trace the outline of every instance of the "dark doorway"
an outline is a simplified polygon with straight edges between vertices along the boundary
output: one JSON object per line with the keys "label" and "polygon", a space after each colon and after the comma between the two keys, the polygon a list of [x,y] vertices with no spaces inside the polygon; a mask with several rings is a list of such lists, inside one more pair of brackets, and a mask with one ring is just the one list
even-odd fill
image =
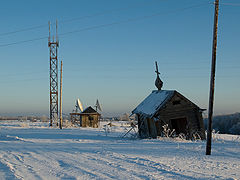
{"label": "dark doorway", "polygon": [[92,127],[93,127],[93,122],[94,118],[92,116],[88,116],[89,122],[89,126]]}
{"label": "dark doorway", "polygon": [[175,129],[176,134],[184,133],[185,135],[187,132],[186,128],[187,124],[187,118],[186,117],[182,118],[172,119],[171,122],[172,129]]}

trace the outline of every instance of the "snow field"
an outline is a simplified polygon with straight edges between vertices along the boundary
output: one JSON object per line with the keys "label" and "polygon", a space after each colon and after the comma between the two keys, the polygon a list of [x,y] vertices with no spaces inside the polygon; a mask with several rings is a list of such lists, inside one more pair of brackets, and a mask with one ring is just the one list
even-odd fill
{"label": "snow field", "polygon": [[99,129],[89,128],[69,128],[61,130],[56,128],[50,128],[45,124],[37,122],[0,121],[0,179],[22,179],[26,180],[43,179],[109,179],[207,179],[240,179],[240,140],[239,136],[217,134],[214,138],[211,156],[205,156],[205,142],[199,141],[195,142],[162,138],[156,139],[145,139],[145,140],[126,138],[121,138],[127,129],[126,124],[113,122],[114,126],[109,128],[107,133],[103,125],[108,123],[103,123]]}

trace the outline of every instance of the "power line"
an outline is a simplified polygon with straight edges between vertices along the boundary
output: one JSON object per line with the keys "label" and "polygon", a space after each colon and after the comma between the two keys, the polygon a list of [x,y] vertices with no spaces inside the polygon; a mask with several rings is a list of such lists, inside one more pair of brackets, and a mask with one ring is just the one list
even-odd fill
{"label": "power line", "polygon": [[3,36],[17,33],[21,32],[28,31],[36,29],[39,29],[47,26],[47,24],[43,24],[45,25],[41,24],[43,25],[34,26],[22,29],[21,29],[14,31],[7,32],[3,33],[0,33],[0,36]]}
{"label": "power line", "polygon": [[[29,75],[44,74],[48,71],[46,70],[43,71],[33,72],[13,73],[15,74],[0,74],[0,79],[1,77],[5,78],[7,77],[22,76]],[[168,71],[174,70],[199,70],[206,69],[206,67],[179,67],[175,68],[171,67],[170,70],[168,67]],[[88,70],[85,66],[85,68],[80,68],[76,69],[72,68],[66,68],[65,71],[66,73],[71,72],[78,72],[83,70],[87,70],[88,72],[89,68]],[[121,68],[112,69],[111,67],[111,70],[107,69],[110,71],[112,70],[113,71],[120,69],[124,72],[125,71],[131,71],[140,68],[124,68],[124,69],[120,67]],[[221,66],[219,70],[223,69],[240,69],[240,67],[238,66]],[[148,70],[144,68],[143,70]]]}
{"label": "power line", "polygon": [[[152,3],[149,3],[149,1],[146,3],[141,3],[141,4],[136,6],[132,6],[121,8],[113,9],[104,11],[90,15],[83,16],[81,17],[73,18],[68,20],[60,21],[60,23],[67,23],[80,20],[88,18],[90,18],[103,15],[119,11],[122,11],[135,8],[138,7],[142,7],[142,6],[147,4],[149,5],[155,3],[155,0],[153,0]],[[165,0],[160,0],[163,1]]]}
{"label": "power line", "polygon": [[[162,78],[167,79],[186,79],[203,78],[209,78],[209,76],[207,75],[198,75],[200,76],[194,75],[196,76],[162,76]],[[8,84],[22,82],[30,82],[38,80],[46,80],[46,78],[31,78],[29,79],[24,79],[8,81],[0,81],[1,84]],[[237,78],[237,76],[235,75],[226,75],[224,76],[218,76],[218,79],[227,78],[225,79],[232,78]],[[108,75],[106,76],[100,77],[100,79],[105,79],[103,80],[110,79],[114,79],[117,77],[109,75]],[[131,79],[131,76],[119,76],[118,78],[121,79]],[[152,78],[150,77],[145,76],[143,77],[137,76],[136,78],[134,75],[134,79],[135,79]],[[65,79],[73,79],[75,78],[80,79],[75,76],[71,76],[71,77],[66,76]],[[93,79],[96,77],[86,76],[84,76],[84,79],[88,78]],[[83,78],[82,75],[81,77]]]}
{"label": "power line", "polygon": [[126,20],[119,21],[106,24],[98,25],[85,28],[64,33],[61,33],[60,36],[62,36],[83,31],[86,31],[94,29],[106,27],[120,24],[132,22],[141,20],[146,19],[147,19],[158,16],[165,15],[173,13],[181,12],[186,10],[199,7],[207,4],[212,4],[208,2],[209,3],[204,3],[197,5],[190,6],[188,7],[182,8],[167,12],[164,13],[160,12],[153,14],[139,17],[135,18],[131,18]]}
{"label": "power line", "polygon": [[13,45],[25,43],[30,42],[41,40],[46,39],[49,37],[47,36],[43,37],[41,37],[27,40],[19,41],[5,44],[1,44],[0,47],[4,47]]}
{"label": "power line", "polygon": [[218,4],[223,5],[236,6],[240,6],[240,4],[236,3],[220,3]]}
{"label": "power line", "polygon": [[[77,21],[84,19],[86,19],[91,18],[108,14],[113,13],[118,11],[122,11],[135,8],[140,7],[147,4],[151,4],[149,5],[153,4],[153,2],[151,3],[147,2],[149,3],[141,3],[140,5],[132,6],[121,8],[106,10],[101,12],[83,16],[70,19],[66,20],[59,21],[58,23],[63,24],[72,22]],[[3,33],[0,33],[0,36],[2,36],[14,34],[21,32],[30,31],[32,30],[44,28],[48,26],[48,24],[41,24],[43,25],[39,25],[30,27],[17,30]],[[55,25],[55,23],[52,24]],[[154,1],[156,0],[152,0]]]}
{"label": "power line", "polygon": [[[207,2],[209,3],[204,3],[187,7],[178,9],[171,11],[163,13],[161,12],[149,15],[139,17],[135,18],[131,18],[126,20],[118,21],[110,23],[99,25],[92,26],[76,30],[63,33],[59,34],[59,36],[64,36],[75,33],[92,30],[95,29],[106,27],[115,25],[127,23],[141,20],[159,16],[164,15],[181,12],[186,10],[203,6],[203,5],[212,4],[212,3]],[[0,47],[10,46],[13,45],[30,42],[41,40],[48,38],[48,36],[44,36],[46,37],[43,37],[32,39],[20,41],[14,42],[13,43],[1,44]]]}
{"label": "power line", "polygon": [[[191,67],[175,68],[173,67],[169,68],[163,67],[165,68],[161,68],[166,70],[169,72],[178,70],[179,71],[192,70],[196,71],[194,70],[207,70],[205,69],[210,67]],[[120,69],[123,73],[124,72],[136,70],[138,69],[139,71],[139,68],[120,68],[118,69],[117,67],[116,69],[112,68],[110,69],[104,69],[104,72],[115,71]],[[71,72],[75,72],[84,71],[84,70],[88,71],[93,68],[86,68],[86,66],[83,70],[83,68],[75,69],[69,69],[65,70],[66,72],[70,71]],[[219,72],[220,70],[225,69],[223,70],[230,69],[228,70],[240,69],[239,65],[238,67],[234,67],[230,66],[231,67],[221,67],[221,69],[219,67]],[[146,71],[149,69],[145,68],[140,69],[142,70]],[[97,69],[99,69],[98,67]]]}

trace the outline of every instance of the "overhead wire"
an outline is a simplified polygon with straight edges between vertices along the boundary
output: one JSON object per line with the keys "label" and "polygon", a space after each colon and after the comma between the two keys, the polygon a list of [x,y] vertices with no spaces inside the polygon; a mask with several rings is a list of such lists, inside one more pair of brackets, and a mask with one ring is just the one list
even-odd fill
{"label": "overhead wire", "polygon": [[173,13],[181,12],[186,10],[199,7],[208,4],[212,4],[208,2],[209,3],[204,3],[187,7],[183,8],[181,8],[166,12],[160,12],[153,14],[139,17],[135,18],[130,18],[126,20],[118,21],[110,23],[99,25],[93,26],[72,31],[59,34],[61,36],[62,36],[66,35],[83,31],[86,31],[94,29],[106,27],[120,24],[132,22],[137,21],[154,17],[158,16],[165,15]]}
{"label": "overhead wire", "polygon": [[223,5],[236,6],[240,6],[240,4],[236,3],[220,3],[218,4]]}
{"label": "overhead wire", "polygon": [[[46,78],[32,78],[28,79],[24,79],[16,80],[10,81],[12,80],[4,81],[0,81],[1,84],[8,84],[22,82],[20,83],[25,82],[29,82],[39,80],[46,80]],[[181,79],[198,78],[209,78],[209,76],[207,75],[201,75],[197,76],[162,76],[162,78],[164,78],[169,79],[167,78],[174,79]],[[225,76],[219,76],[217,77],[221,79],[224,78],[239,78],[235,76],[237,75],[227,75]],[[107,76],[103,76],[104,80],[109,79],[114,79],[117,77],[109,75]],[[127,78],[128,79],[132,77],[130,76],[121,76],[117,78],[123,79]],[[138,77],[134,76],[134,79],[138,78],[140,79],[145,78],[149,78],[145,76],[144,77],[136,76]],[[72,77],[66,77],[63,79],[72,79],[77,78],[74,76],[70,76]],[[84,79],[89,78],[93,78],[93,79],[96,77],[85,76]],[[77,79],[79,79],[78,77]]]}
{"label": "overhead wire", "polygon": [[42,28],[47,27],[47,24],[41,24],[43,25],[34,26],[30,27],[17,30],[3,33],[0,33],[0,36],[10,35],[11,34],[15,34],[21,32],[30,31],[31,30],[38,29]]}
{"label": "overhead wire", "polygon": [[[27,80],[31,81],[35,79],[22,79],[22,75],[24,76],[25,75],[29,75],[42,74],[48,72],[46,71],[38,71],[40,72],[23,73],[7,74],[8,75],[1,74],[1,77],[0,80],[1,80],[1,78],[3,78],[5,79],[6,77],[17,76],[21,78],[21,79],[16,81],[20,81],[29,81]],[[172,68],[169,70],[168,71],[174,70],[172,71],[181,70],[179,71],[186,70],[195,70],[193,71],[199,70],[206,69],[206,67],[186,67],[182,68]],[[70,73],[68,72],[80,72],[78,71],[82,69],[75,70],[77,69],[65,69],[65,73],[68,74]],[[240,67],[234,66],[235,67],[231,66],[227,66],[223,68],[226,70],[227,69],[240,69]],[[121,68],[122,71],[127,70],[127,71],[131,70],[131,71],[134,69],[123,69]],[[5,83],[5,81],[1,81],[0,82],[3,83]],[[6,81],[6,83],[10,82],[8,81],[10,80]],[[85,68],[85,70],[89,70],[87,69]],[[46,78],[42,78],[40,79],[44,79]]]}
{"label": "overhead wire", "polygon": [[46,39],[49,37],[47,36],[43,36],[45,37],[41,37],[32,39],[19,41],[10,43],[2,44],[0,44],[0,47],[4,47],[13,45],[25,43],[30,42],[37,41],[41,40]]}
{"label": "overhead wire", "polygon": [[[72,18],[67,20],[62,20],[58,21],[58,23],[63,24],[72,22],[77,21],[84,19],[91,18],[108,14],[115,12],[122,11],[135,8],[140,7],[147,4],[149,5],[153,4],[153,2],[151,3],[150,4],[148,0],[148,2],[142,3],[138,5],[126,7],[114,9],[107,10],[100,12],[92,14],[79,17]],[[2,33],[0,33],[0,36],[2,36],[14,34],[22,32],[29,31],[37,29],[44,28],[48,26],[48,24],[43,24],[35,26],[20,29],[13,31]],[[57,24],[54,21],[53,25]],[[151,0],[154,1],[155,3],[155,0]]]}
{"label": "overhead wire", "polygon": [[[181,8],[166,12],[160,12],[153,14],[139,17],[135,18],[130,18],[126,20],[118,21],[110,23],[98,25],[88,27],[76,30],[63,33],[60,33],[59,36],[64,36],[75,33],[92,30],[95,29],[106,27],[120,24],[132,22],[141,20],[146,19],[147,19],[158,16],[164,15],[181,12],[186,10],[203,6],[203,5],[212,4],[212,3],[207,2],[209,3],[203,3],[196,5],[191,6],[183,8]],[[48,38],[48,36],[43,36],[45,37],[41,37],[27,40],[20,41],[4,44],[0,44],[0,47],[2,47],[14,45],[19,44],[36,41],[41,40]]]}
{"label": "overhead wire", "polygon": [[[150,5],[156,2],[156,0],[152,0],[152,3],[149,3],[149,0],[146,4],[146,2],[136,6],[132,6],[121,8],[113,9],[104,11],[90,15],[88,15],[80,17],[70,19],[66,20],[63,20],[59,22],[61,23],[67,23],[80,20],[88,18],[90,18],[103,15],[115,12],[122,11],[135,8],[138,7],[142,7],[142,6],[147,4]],[[162,0],[160,1],[164,1],[166,0]]]}

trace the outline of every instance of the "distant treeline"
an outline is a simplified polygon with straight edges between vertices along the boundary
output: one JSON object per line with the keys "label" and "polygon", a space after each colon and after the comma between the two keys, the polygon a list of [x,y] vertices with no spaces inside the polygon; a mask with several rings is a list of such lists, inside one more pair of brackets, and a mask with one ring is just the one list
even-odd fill
{"label": "distant treeline", "polygon": [[[240,113],[234,113],[236,114],[225,115],[217,116],[213,117],[213,128],[216,132],[219,131],[219,133],[224,134],[231,134],[240,135]],[[204,119],[204,122],[206,130],[207,130],[207,119]]]}
{"label": "distant treeline", "polygon": [[39,116],[41,117],[35,116],[15,116],[17,117],[9,116],[0,116],[0,120],[19,120],[23,121],[26,120],[35,121],[39,120],[45,122],[43,121],[48,121],[48,117],[46,116]]}

